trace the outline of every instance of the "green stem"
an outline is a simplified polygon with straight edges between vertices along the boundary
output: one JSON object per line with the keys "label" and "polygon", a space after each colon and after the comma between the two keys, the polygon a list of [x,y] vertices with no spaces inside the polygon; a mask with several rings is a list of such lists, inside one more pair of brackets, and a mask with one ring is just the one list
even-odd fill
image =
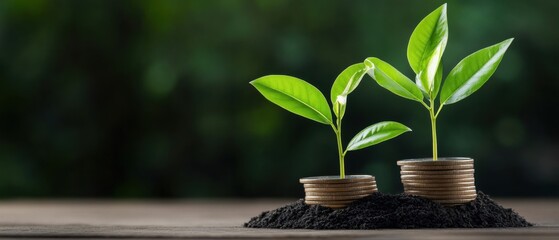
{"label": "green stem", "polygon": [[434,101],[430,101],[430,105],[429,109],[431,122],[432,132],[432,138],[433,156],[433,160],[435,161],[438,159],[437,144],[436,122],[436,120],[437,116],[440,111],[441,108],[440,107],[438,112],[437,110],[437,114],[435,114]]}
{"label": "green stem", "polygon": [[335,131],[337,140],[339,159],[340,171],[340,179],[344,179],[345,177],[345,170],[344,157],[345,153],[343,150],[342,142],[341,137],[341,120],[339,117],[336,122],[337,127],[336,125]]}
{"label": "green stem", "polygon": [[429,104],[428,106],[425,102],[421,101],[419,102],[428,110],[430,110]]}
{"label": "green stem", "polygon": [[437,118],[442,109],[444,105],[445,104],[441,104],[439,107],[439,108],[436,113],[435,116],[435,118]]}

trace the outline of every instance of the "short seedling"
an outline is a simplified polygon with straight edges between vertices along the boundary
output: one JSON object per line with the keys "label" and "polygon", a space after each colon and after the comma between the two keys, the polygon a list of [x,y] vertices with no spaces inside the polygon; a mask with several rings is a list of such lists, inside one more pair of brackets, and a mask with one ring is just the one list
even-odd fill
{"label": "short seedling", "polygon": [[387,121],[374,124],[364,129],[360,132],[352,139],[344,150],[342,143],[342,134],[341,127],[346,108],[347,100],[347,96],[358,86],[366,72],[369,70],[364,63],[357,63],[345,69],[336,79],[331,89],[331,95],[332,109],[336,117],[335,123],[333,122],[329,104],[323,94],[314,86],[300,79],[294,77],[283,75],[270,75],[259,78],[250,82],[266,99],[291,112],[320,123],[330,125],[335,132],[337,141],[340,169],[340,178],[345,178],[344,158],[347,152],[360,149],[374,145],[393,138],[403,133],[411,130],[403,124],[391,121]]}
{"label": "short seedling", "polygon": [[[365,59],[365,64],[369,68],[368,73],[380,86],[401,97],[419,102],[429,111],[431,121],[433,154],[433,161],[438,159],[437,146],[436,121],[443,106],[455,103],[467,97],[479,89],[490,78],[497,68],[513,39],[512,38],[480,50],[462,59],[450,72],[441,87],[443,71],[441,61],[448,39],[448,30],[446,8],[446,3],[424,18],[418,25],[413,32],[408,43],[407,56],[409,63],[415,74],[415,83],[389,64],[377,58],[372,57]],[[438,109],[436,107],[435,100],[440,90]]]}

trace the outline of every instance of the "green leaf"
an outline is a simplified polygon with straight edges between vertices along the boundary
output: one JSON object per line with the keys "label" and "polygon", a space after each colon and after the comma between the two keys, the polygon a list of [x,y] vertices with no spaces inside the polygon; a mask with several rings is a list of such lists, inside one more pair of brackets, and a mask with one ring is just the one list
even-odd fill
{"label": "green leaf", "polygon": [[322,93],[317,88],[302,80],[294,77],[282,75],[269,75],[257,79],[250,82],[266,99],[291,112],[309,119],[325,124],[332,124],[332,116],[326,99]]}
{"label": "green leaf", "polygon": [[392,66],[389,64],[377,58],[371,57],[365,60],[365,63],[369,69],[367,73],[381,86],[395,94],[404,98],[421,102],[423,100],[423,96],[420,89],[408,78]]}
{"label": "green leaf", "polygon": [[334,103],[333,108],[333,110],[336,116],[340,119],[342,119],[345,114],[346,106],[347,96],[340,95],[339,97],[338,95],[338,100]]}
{"label": "green leaf", "polygon": [[[346,98],[349,94],[356,89],[365,74],[367,69],[363,63],[358,63],[352,65],[348,67],[343,71],[339,74],[331,88],[331,100],[333,107],[334,112],[338,117],[342,118],[345,111]],[[337,101],[341,99],[343,101]],[[338,106],[342,104],[344,106]]]}
{"label": "green leaf", "polygon": [[364,129],[355,136],[349,143],[347,147],[347,151],[357,150],[371,146],[385,141],[396,137],[406,132],[411,131],[411,129],[404,125],[400,123],[391,121],[386,121],[374,124]]}
{"label": "green leaf", "polygon": [[442,63],[440,63],[437,69],[437,71],[435,77],[434,86],[431,99],[435,99],[439,92],[442,81],[443,73],[443,68]]}
{"label": "green leaf", "polygon": [[448,75],[442,88],[440,99],[441,104],[450,104],[455,103],[469,96],[483,86],[496,70],[510,44],[512,43],[513,39],[511,38],[502,42],[480,50],[468,56],[459,62],[451,71]]}
{"label": "green leaf", "polygon": [[421,82],[416,79],[416,84],[421,90],[425,98],[430,99],[435,99],[437,95],[439,92],[442,81],[443,72],[443,68],[442,63],[440,63],[435,76],[434,86],[433,91],[431,91],[432,96],[429,96],[428,94],[423,87],[421,83]]}
{"label": "green leaf", "polygon": [[434,88],[434,81],[437,70],[448,40],[448,29],[446,9],[446,4],[444,4],[431,13],[420,22],[414,30],[411,36],[408,44],[407,55],[409,63],[411,67],[417,75],[418,84],[422,90],[431,95],[431,92]]}
{"label": "green leaf", "polygon": [[367,70],[364,63],[357,63],[348,67],[343,71],[339,74],[331,88],[331,101],[333,105],[335,103],[338,96],[341,95],[347,96],[353,91],[355,90],[361,81]]}

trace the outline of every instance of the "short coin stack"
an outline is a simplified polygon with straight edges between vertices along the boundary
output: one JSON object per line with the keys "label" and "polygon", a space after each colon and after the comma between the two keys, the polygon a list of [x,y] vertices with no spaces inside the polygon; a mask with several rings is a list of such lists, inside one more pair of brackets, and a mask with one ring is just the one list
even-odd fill
{"label": "short coin stack", "polygon": [[454,205],[466,203],[472,201],[477,197],[475,183],[474,174],[473,159],[469,158],[442,158],[434,162],[432,159],[403,160],[396,162],[401,168],[401,180],[403,184],[405,193],[419,196],[427,198],[444,205]]}
{"label": "short coin stack", "polygon": [[366,175],[350,175],[342,179],[338,176],[326,176],[301,178],[300,183],[304,184],[305,194],[305,203],[311,205],[319,205],[332,208],[343,208],[355,200],[365,197],[373,193],[378,191],[374,176]]}

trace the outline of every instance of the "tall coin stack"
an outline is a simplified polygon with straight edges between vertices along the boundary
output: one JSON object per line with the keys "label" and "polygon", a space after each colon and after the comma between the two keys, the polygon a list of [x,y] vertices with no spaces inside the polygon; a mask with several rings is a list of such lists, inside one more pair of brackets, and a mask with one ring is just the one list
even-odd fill
{"label": "tall coin stack", "polygon": [[305,203],[311,205],[319,205],[332,208],[344,208],[352,202],[356,200],[367,196],[378,191],[374,176],[366,175],[350,175],[342,179],[338,176],[326,176],[301,178],[300,183],[304,184],[305,194]]}
{"label": "tall coin stack", "polygon": [[421,196],[429,199],[444,205],[456,205],[470,202],[477,197],[475,183],[474,174],[473,159],[469,158],[441,158],[435,162],[431,159],[403,160],[396,162],[401,168],[401,179],[406,194]]}

